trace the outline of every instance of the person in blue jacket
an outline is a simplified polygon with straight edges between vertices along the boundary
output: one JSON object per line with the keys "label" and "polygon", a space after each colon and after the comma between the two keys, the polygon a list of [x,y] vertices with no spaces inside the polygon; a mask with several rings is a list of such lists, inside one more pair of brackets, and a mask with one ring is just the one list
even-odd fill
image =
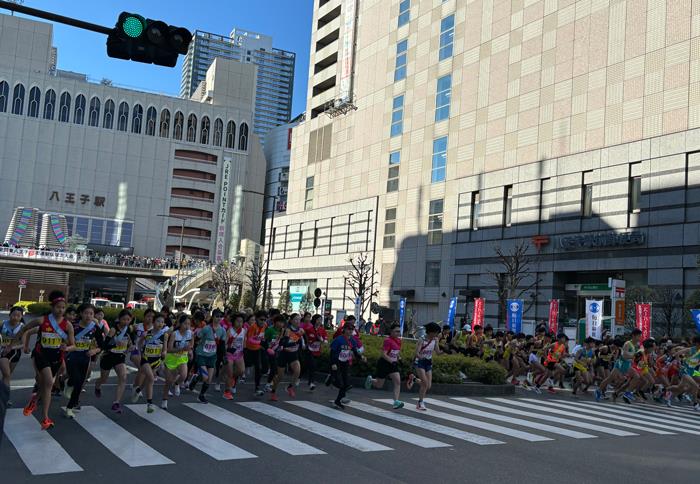
{"label": "person in blue jacket", "polygon": [[330,349],[331,370],[335,376],[335,383],[339,390],[337,397],[334,402],[335,407],[342,410],[345,408],[342,402],[346,395],[350,385],[349,376],[349,369],[354,357],[365,362],[366,358],[359,353],[357,340],[353,336],[355,328],[353,323],[345,323],[342,334],[335,338],[331,344]]}

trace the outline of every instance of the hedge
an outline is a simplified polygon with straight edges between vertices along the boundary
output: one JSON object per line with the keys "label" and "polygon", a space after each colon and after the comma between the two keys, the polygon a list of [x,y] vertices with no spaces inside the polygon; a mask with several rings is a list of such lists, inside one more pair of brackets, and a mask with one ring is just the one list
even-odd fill
{"label": "hedge", "polygon": [[[479,358],[467,357],[460,355],[433,355],[433,383],[462,383],[463,379],[460,372],[466,376],[468,380],[488,384],[504,384],[506,379],[506,370],[496,362],[485,362]],[[363,376],[375,373],[376,365],[382,351],[383,337],[368,335],[361,335],[364,347],[364,352],[367,362],[354,362],[350,373],[355,376]],[[416,341],[403,340],[399,366],[403,378],[407,375],[411,369],[415,353]],[[323,371],[329,371],[330,367],[329,360],[329,347],[324,347],[319,363],[319,369]]]}
{"label": "hedge", "polygon": [[[50,313],[51,309],[50,303],[46,302],[39,303],[32,303],[28,305],[27,310],[29,314],[42,316]],[[102,308],[105,314],[105,319],[110,323],[114,322],[117,318],[119,313],[122,309],[116,308]],[[134,316],[136,320],[141,321],[143,317],[144,310],[140,309],[135,309],[130,311]],[[73,305],[76,309],[78,305]]]}

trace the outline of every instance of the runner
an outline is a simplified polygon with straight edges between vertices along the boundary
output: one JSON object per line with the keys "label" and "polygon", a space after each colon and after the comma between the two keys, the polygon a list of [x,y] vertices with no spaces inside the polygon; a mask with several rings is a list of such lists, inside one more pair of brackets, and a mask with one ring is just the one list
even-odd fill
{"label": "runner", "polygon": [[693,346],[677,350],[675,354],[683,358],[679,383],[669,388],[671,395],[679,395],[685,393],[689,394],[692,400],[694,410],[700,411],[700,404],[698,400],[699,385],[697,379],[700,379],[700,336],[693,337]]}
{"label": "runner", "polygon": [[[0,372],[4,383],[10,390],[11,384],[11,377],[21,357],[23,344],[21,340],[18,336],[24,325],[23,319],[24,309],[18,305],[10,309],[9,315],[9,319],[2,322],[0,326]],[[8,407],[13,405],[8,400]]]}
{"label": "runner", "polygon": [[311,317],[310,323],[302,328],[306,337],[307,346],[306,353],[306,364],[308,375],[309,390],[314,391],[316,386],[314,379],[315,374],[318,364],[318,360],[321,355],[321,346],[328,343],[328,339],[326,331],[323,325],[322,316],[318,314]]}
{"label": "runner", "polygon": [[399,398],[400,394],[401,378],[398,363],[400,359],[401,343],[402,343],[400,325],[395,323],[391,327],[390,331],[390,336],[384,339],[381,356],[379,358],[376,365],[376,379],[372,375],[368,375],[365,382],[365,388],[368,390],[373,387],[377,389],[383,388],[386,378],[389,377],[393,384],[393,397],[394,395],[393,409],[400,409],[405,405]]}
{"label": "runner", "polygon": [[66,308],[65,295],[60,291],[52,291],[48,298],[51,304],[51,313],[41,319],[37,319],[24,326],[18,333],[18,337],[39,333],[35,347],[31,354],[36,373],[38,394],[33,393],[23,412],[25,416],[31,415],[36,408],[37,400],[41,400],[43,408],[41,426],[42,430],[47,430],[55,425],[49,417],[49,411],[51,403],[51,391],[55,377],[64,360],[64,351],[73,349],[75,342],[74,338],[73,327],[63,316]]}
{"label": "runner", "polygon": [[247,324],[244,324],[244,314],[236,314],[233,320],[233,326],[228,330],[227,335],[226,372],[226,387],[223,396],[226,400],[233,400],[233,395],[237,392],[237,388],[238,379],[245,373],[244,348],[246,338]]}
{"label": "runner", "polygon": [[556,380],[561,381],[566,372],[566,371],[562,365],[563,358],[568,354],[568,338],[565,333],[560,333],[557,337],[557,341],[554,343],[548,346],[547,354],[545,363],[545,367],[549,373],[549,379],[548,392],[552,394],[556,393],[553,387],[552,380]]}
{"label": "runner", "polygon": [[102,349],[103,353],[100,360],[101,375],[95,386],[95,396],[99,398],[102,396],[101,386],[105,383],[112,370],[117,374],[118,381],[114,400],[111,409],[118,414],[122,414],[122,409],[121,402],[126,385],[127,376],[126,359],[126,353],[129,352],[133,344],[129,331],[129,327],[132,321],[133,317],[130,310],[124,309],[119,314],[114,326],[110,329],[105,338]]}
{"label": "runner", "polygon": [[134,380],[133,387],[132,403],[136,403],[142,396],[141,388],[143,385],[146,377],[144,368],[141,364],[143,357],[142,348],[139,342],[152,330],[154,318],[156,313],[151,307],[144,311],[143,322],[135,325],[131,336],[133,341],[137,343],[133,347],[130,358],[132,363],[138,370]]}
{"label": "runner", "polygon": [[[139,374],[143,375],[142,384],[145,388],[147,404],[147,413],[153,413],[155,409],[153,403],[153,389],[156,376],[155,371],[160,368],[165,354],[164,349],[167,341],[169,329],[165,324],[165,317],[161,314],[154,314],[153,325],[148,331],[144,332],[136,342],[136,346],[140,349],[142,356],[140,362]],[[142,395],[142,387],[137,387],[132,397],[132,402],[136,403]]]}
{"label": "runner", "polygon": [[[215,386],[215,391],[220,392],[221,390],[221,381],[226,379],[226,367],[227,369],[226,352],[227,342],[226,339],[219,341],[217,348],[217,356],[215,377],[216,381]],[[223,313],[218,310],[213,310],[212,317],[220,320],[220,324],[227,333],[232,325],[231,321],[232,311],[228,309]]]}
{"label": "runner", "polygon": [[583,387],[584,394],[587,392],[588,388],[593,382],[593,378],[590,370],[595,353],[593,347],[595,340],[591,337],[587,337],[584,342],[585,345],[575,348],[573,353],[574,359],[573,368],[574,366],[574,375],[572,385],[573,390],[572,395],[576,395],[579,388]]}
{"label": "runner", "polygon": [[287,393],[292,398],[296,398],[296,387],[298,387],[300,374],[299,351],[304,345],[304,332],[299,326],[301,318],[298,314],[291,314],[287,328],[282,330],[279,339],[279,344],[280,350],[277,354],[277,374],[273,382],[271,393],[271,401],[277,401],[276,389],[288,365],[292,373],[292,380],[287,387]]}
{"label": "runner", "polygon": [[262,372],[263,352],[261,345],[267,326],[266,321],[267,315],[265,311],[258,311],[254,316],[250,316],[247,321],[248,327],[246,334],[246,339],[245,344],[244,355],[245,367],[254,367],[255,396],[261,396],[264,394],[260,387]]}
{"label": "runner", "polygon": [[161,406],[164,410],[168,410],[168,397],[171,395],[176,397],[180,396],[180,383],[185,381],[187,377],[187,366],[189,359],[189,355],[192,351],[193,345],[193,334],[190,328],[191,321],[189,315],[185,314],[180,314],[177,319],[167,340],[167,349],[165,359],[166,377],[166,381],[163,387],[163,396]]}
{"label": "runner", "polygon": [[419,339],[416,345],[416,351],[414,363],[415,372],[417,376],[416,380],[419,384],[419,400],[416,406],[417,409],[423,411],[427,410],[424,399],[432,384],[432,359],[433,353],[442,353],[437,345],[437,339],[441,327],[437,324],[432,322],[425,325],[426,334],[424,338]]}
{"label": "runner", "polygon": [[272,384],[277,376],[278,371],[277,358],[279,351],[279,340],[286,323],[286,319],[279,313],[272,318],[272,325],[268,326],[265,332],[264,339],[262,343],[267,355],[269,370],[267,382],[265,389],[266,392],[271,392],[270,399],[277,402],[277,394],[272,392]]}
{"label": "runner", "polygon": [[632,368],[632,361],[639,347],[639,342],[642,332],[636,327],[631,333],[631,339],[623,343],[619,358],[615,362],[614,367],[609,377],[602,381],[596,393],[596,400],[599,401],[605,397],[605,392],[609,384],[616,380],[622,380],[626,377],[628,380],[615,390],[613,394],[613,399],[616,399],[620,392],[623,392],[623,398],[626,403],[630,404],[636,399],[632,393],[636,389],[639,379],[639,375]]}
{"label": "runner", "polygon": [[205,395],[214,376],[214,372],[216,364],[218,342],[226,339],[226,332],[220,324],[218,320],[214,319],[211,323],[200,330],[198,343],[195,352],[195,359],[198,370],[195,376],[192,380],[189,386],[190,391],[193,391],[198,381],[202,380],[202,386],[198,398],[201,403],[209,403]]}
{"label": "runner", "polygon": [[349,376],[349,370],[353,357],[366,362],[366,358],[359,353],[356,339],[352,336],[355,330],[354,324],[346,322],[342,328],[342,334],[335,338],[331,344],[330,351],[330,355],[331,369],[334,376],[335,384],[339,390],[338,394],[334,402],[334,406],[343,411],[345,407],[342,401],[346,396],[347,392],[350,387]]}
{"label": "runner", "polygon": [[65,395],[69,400],[65,410],[65,416],[71,419],[75,417],[74,410],[79,408],[79,401],[85,381],[91,358],[99,353],[104,344],[102,331],[98,327],[94,319],[95,307],[90,304],[82,304],[78,308],[79,319],[73,325],[75,343],[74,350],[66,354],[66,368],[68,377]]}

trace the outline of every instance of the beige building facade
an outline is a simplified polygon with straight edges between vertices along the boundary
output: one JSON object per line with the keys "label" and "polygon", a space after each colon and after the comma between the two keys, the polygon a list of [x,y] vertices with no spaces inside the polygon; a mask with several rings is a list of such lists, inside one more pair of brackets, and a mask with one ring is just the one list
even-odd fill
{"label": "beige building facade", "polygon": [[[597,1],[315,0],[306,121],[293,130],[287,216],[275,219],[272,268],[286,273],[271,274],[273,295],[298,282],[326,290],[335,310],[352,307],[344,277],[348,270],[347,259],[359,251],[369,253],[378,272],[378,304],[394,308],[402,294],[421,321],[445,319],[450,298],[465,290],[478,290],[487,301],[486,318],[493,324],[499,323],[493,272],[500,271],[493,250],[526,241],[538,261],[531,277],[539,283],[523,297],[531,303],[525,319],[545,319],[550,298],[563,300],[561,319],[580,318],[583,299],[610,294],[603,286],[610,277],[624,278],[631,285],[671,287],[682,299],[698,288],[696,258],[700,244],[700,51],[700,5],[689,1]],[[468,310],[461,299],[458,316]]]}

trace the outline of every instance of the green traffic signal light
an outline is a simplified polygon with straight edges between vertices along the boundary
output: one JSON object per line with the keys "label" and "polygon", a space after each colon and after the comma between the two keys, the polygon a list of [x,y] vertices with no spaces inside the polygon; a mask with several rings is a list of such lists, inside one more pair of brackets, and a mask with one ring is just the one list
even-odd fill
{"label": "green traffic signal light", "polygon": [[127,15],[123,17],[120,25],[122,30],[127,36],[132,38],[136,38],[140,37],[143,33],[145,29],[145,21],[142,17],[134,15]]}

